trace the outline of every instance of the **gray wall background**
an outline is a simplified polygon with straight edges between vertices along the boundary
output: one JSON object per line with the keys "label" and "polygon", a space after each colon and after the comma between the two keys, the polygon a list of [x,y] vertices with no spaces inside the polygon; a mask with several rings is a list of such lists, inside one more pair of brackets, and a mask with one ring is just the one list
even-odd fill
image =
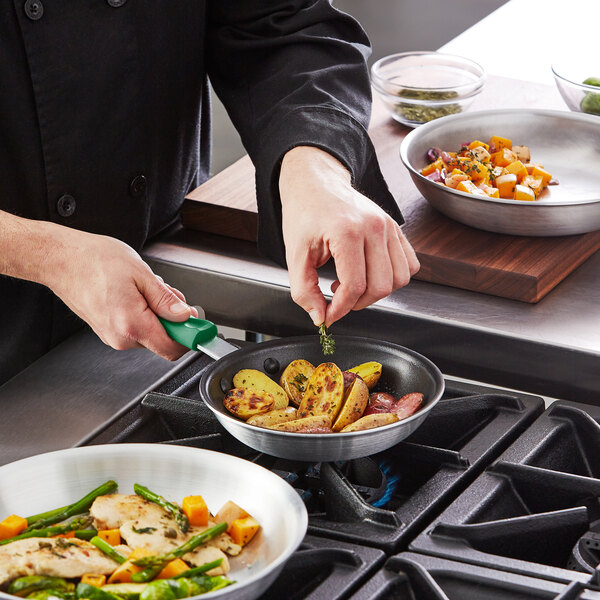
{"label": "gray wall background", "polygon": [[[334,0],[335,6],[357,18],[369,35],[373,48],[371,62],[383,56],[397,52],[427,50],[435,50],[458,35],[506,2],[508,0]],[[213,93],[213,156],[211,170],[213,174],[219,172],[239,158],[245,153],[240,140],[222,104]],[[482,52],[490,51],[483,47]]]}

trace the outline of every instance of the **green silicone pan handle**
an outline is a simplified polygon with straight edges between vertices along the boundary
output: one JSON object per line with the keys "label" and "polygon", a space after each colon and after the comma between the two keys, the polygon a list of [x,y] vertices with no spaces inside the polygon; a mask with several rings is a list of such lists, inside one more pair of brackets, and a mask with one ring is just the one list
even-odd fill
{"label": "green silicone pan handle", "polygon": [[192,350],[198,350],[198,346],[210,341],[216,337],[218,332],[215,324],[210,321],[194,317],[190,317],[187,321],[181,322],[174,322],[159,318],[161,323],[170,337],[179,343]]}

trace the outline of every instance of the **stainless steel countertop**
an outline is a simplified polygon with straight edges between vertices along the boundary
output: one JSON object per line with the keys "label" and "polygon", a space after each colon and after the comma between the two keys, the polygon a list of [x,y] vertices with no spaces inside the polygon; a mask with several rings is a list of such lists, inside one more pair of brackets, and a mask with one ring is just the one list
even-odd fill
{"label": "stainless steel countertop", "polygon": [[[600,252],[573,273],[538,304],[533,305],[439,285],[416,281],[369,308],[349,315],[334,326],[333,332],[358,334],[386,339],[414,348],[436,361],[445,373],[551,396],[600,403]],[[144,256],[154,270],[170,283],[183,291],[191,302],[203,306],[209,318],[220,324],[276,335],[287,335],[312,332],[314,328],[305,313],[290,300],[287,271],[258,256],[255,245],[246,242],[181,230],[147,248]],[[332,270],[325,267],[321,279],[323,292],[327,293],[333,280]]]}

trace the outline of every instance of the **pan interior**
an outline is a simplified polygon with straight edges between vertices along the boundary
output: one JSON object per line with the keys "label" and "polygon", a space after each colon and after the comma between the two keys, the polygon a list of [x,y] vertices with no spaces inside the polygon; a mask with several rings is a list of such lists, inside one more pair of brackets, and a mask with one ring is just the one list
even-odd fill
{"label": "pan interior", "polygon": [[222,405],[225,392],[233,387],[233,377],[240,369],[255,369],[265,372],[278,383],[285,367],[295,359],[304,359],[316,366],[324,362],[333,362],[344,371],[365,362],[374,361],[382,363],[382,375],[374,391],[389,392],[396,398],[411,392],[422,392],[424,396],[424,408],[437,401],[443,389],[443,381],[440,374],[432,363],[417,353],[390,343],[366,338],[336,335],[336,349],[333,355],[323,356],[318,336],[307,336],[280,339],[259,344],[228,355],[216,362],[207,369],[200,385],[200,392],[205,401],[218,411],[235,420]]}

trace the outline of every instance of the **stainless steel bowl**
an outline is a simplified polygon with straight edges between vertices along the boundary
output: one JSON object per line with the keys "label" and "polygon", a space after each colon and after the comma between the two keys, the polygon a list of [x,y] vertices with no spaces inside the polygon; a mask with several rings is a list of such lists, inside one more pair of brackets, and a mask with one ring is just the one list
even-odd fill
{"label": "stainless steel bowl", "polygon": [[[600,230],[600,121],[596,116],[548,110],[509,109],[472,112],[443,118],[424,125],[406,136],[400,147],[400,156],[420,192],[436,209],[459,222],[484,230],[500,233],[529,236],[561,236]],[[418,173],[427,163],[425,153],[431,146],[453,151],[464,142],[476,139],[487,140],[493,135],[511,138],[514,143],[530,146],[533,161],[541,163],[558,179],[559,185],[549,187],[539,199],[533,202],[486,198],[454,190],[433,182]]]}
{"label": "stainless steel bowl", "polygon": [[[418,353],[398,345],[368,338],[336,335],[336,352],[331,356],[324,357],[317,336],[304,336],[280,339],[262,343],[228,354],[207,368],[200,383],[200,392],[203,399],[225,429],[245,444],[255,449],[277,457],[315,462],[345,460],[366,456],[390,447],[407,437],[417,429],[440,399],[444,390],[443,375],[433,363]],[[316,365],[328,361],[334,362],[343,370],[367,361],[377,361],[383,365],[382,375],[376,389],[391,393],[396,397],[412,392],[423,392],[425,400],[423,407],[411,417],[384,427],[350,433],[306,434],[275,431],[252,426],[232,416],[223,406],[224,392],[233,387],[232,380],[235,373],[244,368],[251,368],[265,371],[265,365],[279,365],[269,374],[278,382],[282,371],[291,361],[299,358],[305,359]]]}
{"label": "stainless steel bowl", "polygon": [[[177,500],[191,494],[202,494],[210,510],[217,511],[226,500],[233,500],[255,517],[261,525],[261,530],[240,556],[230,559],[231,568],[230,575],[238,583],[222,590],[202,595],[202,599],[213,598],[243,600],[253,600],[259,597],[276,578],[284,564],[303,540],[307,527],[307,511],[297,492],[280,477],[253,463],[222,453],[186,447],[154,444],[118,444],[70,449],[43,454],[11,463],[0,467],[0,515],[18,514],[29,515],[71,503],[108,479],[115,479],[121,493],[133,493],[133,483],[142,483],[169,499]],[[15,600],[13,596],[0,592],[0,598]]]}

